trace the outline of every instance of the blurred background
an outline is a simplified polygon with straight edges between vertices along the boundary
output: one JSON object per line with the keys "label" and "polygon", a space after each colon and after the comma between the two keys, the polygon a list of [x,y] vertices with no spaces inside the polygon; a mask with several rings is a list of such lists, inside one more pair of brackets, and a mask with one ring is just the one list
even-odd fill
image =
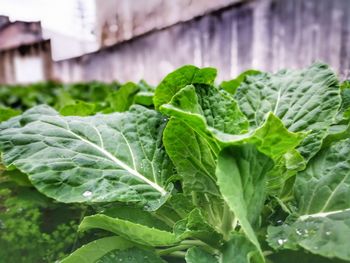
{"label": "blurred background", "polygon": [[220,80],[232,78],[242,71],[251,68],[268,71],[276,71],[283,68],[300,68],[308,65],[315,61],[322,61],[328,63],[344,78],[348,78],[350,66],[350,0],[171,0],[49,0],[0,0],[0,83],[5,84],[30,83],[39,81],[54,80],[66,83],[95,80],[109,82],[116,80],[123,82],[144,79],[154,85],[166,74],[184,64],[218,67]]}

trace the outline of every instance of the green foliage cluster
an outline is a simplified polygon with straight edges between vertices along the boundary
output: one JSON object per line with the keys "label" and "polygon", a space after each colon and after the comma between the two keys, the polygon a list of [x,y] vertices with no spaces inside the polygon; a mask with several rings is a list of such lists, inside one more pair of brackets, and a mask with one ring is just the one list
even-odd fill
{"label": "green foliage cluster", "polygon": [[143,82],[137,84],[127,83],[108,93],[101,102],[73,99],[74,103],[36,106],[22,113],[8,113],[9,119],[0,124],[0,149],[6,170],[17,183],[30,184],[42,194],[61,203],[86,206],[91,208],[83,217],[77,230],[82,233],[98,233],[98,238],[82,246],[61,261],[62,263],[157,262],[217,263],[346,262],[350,261],[350,161],[349,87],[348,82],[340,83],[332,70],[325,64],[317,63],[301,70],[284,70],[274,74],[249,70],[231,81],[215,84],[216,70],[212,68],[182,67],[171,73],[154,89]]}
{"label": "green foliage cluster", "polygon": [[[74,233],[77,229],[78,220],[68,213],[73,211],[66,205],[59,205],[46,198],[34,189],[30,188],[11,185],[6,186],[2,183],[0,191],[0,253],[0,262],[53,262],[66,256],[71,250],[76,238]],[[61,222],[57,217],[57,211],[63,212],[64,218],[60,214]]]}

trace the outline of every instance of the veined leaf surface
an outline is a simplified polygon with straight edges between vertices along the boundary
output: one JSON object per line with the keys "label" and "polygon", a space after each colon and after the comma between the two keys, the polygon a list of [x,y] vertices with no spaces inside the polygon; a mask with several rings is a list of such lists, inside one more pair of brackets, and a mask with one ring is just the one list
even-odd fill
{"label": "veined leaf surface", "polygon": [[248,118],[251,128],[255,128],[261,125],[264,121],[268,112],[273,112],[276,116],[280,118],[289,131],[295,132],[304,131],[310,131],[310,134],[305,139],[298,149],[306,159],[310,159],[321,147],[322,140],[326,135],[327,130],[332,123],[340,104],[339,85],[335,74],[325,64],[317,63],[306,69],[291,71],[282,71],[276,74],[262,74],[255,76],[248,76],[246,80],[238,89],[235,95],[242,111]]}
{"label": "veined leaf surface", "polygon": [[129,112],[87,117],[62,117],[54,110],[46,106],[38,106],[26,112],[22,115],[0,125],[0,147],[4,154],[3,162],[7,165],[14,164],[18,169],[28,174],[31,181],[38,190],[50,197],[62,202],[106,202],[119,201],[140,203],[152,210],[156,209],[166,198],[168,194],[165,184],[166,179],[173,173],[173,167],[163,148],[161,140],[164,123],[163,117],[158,113],[140,106],[134,106]]}
{"label": "veined leaf surface", "polygon": [[219,263],[218,259],[212,255],[202,249],[198,247],[193,247],[189,249],[188,250],[185,257],[186,261],[186,263]]}
{"label": "veined leaf surface", "polygon": [[298,209],[299,217],[292,223],[277,227],[270,227],[268,240],[271,246],[278,249],[283,248],[290,248],[294,249],[300,246],[313,253],[332,258],[334,257],[345,260],[350,260],[350,168],[350,138],[333,144],[328,148],[324,149],[320,152],[310,161],[306,170],[298,173],[295,186],[295,196],[298,202]]}
{"label": "veined leaf surface", "polygon": [[157,110],[161,105],[169,102],[176,93],[184,87],[191,84],[208,85],[212,85],[216,77],[217,73],[216,69],[212,68],[203,68],[201,69],[191,65],[186,65],[167,75],[156,88],[153,100],[154,100],[154,104]]}
{"label": "veined leaf surface", "polygon": [[[255,144],[261,152],[274,159],[278,158],[290,150],[295,148],[304,138],[306,134],[300,133],[293,133],[288,131],[280,120],[271,112],[263,124],[256,129],[246,133],[241,134],[246,126],[244,119],[233,100],[230,108],[237,108],[231,112],[231,118],[227,120],[218,117],[219,121],[214,122],[210,125],[207,118],[203,112],[200,104],[199,106],[199,99],[193,86],[187,86],[177,93],[169,104],[165,104],[160,107],[160,111],[165,114],[180,120],[190,127],[199,135],[206,140],[213,153],[217,154],[222,148],[233,145],[237,145],[247,143]],[[226,128],[232,122],[236,123],[235,130]],[[237,122],[242,124],[237,126]],[[220,104],[215,107],[220,107]]]}
{"label": "veined leaf surface", "polygon": [[134,246],[134,244],[120,237],[113,236],[111,237],[107,237],[96,240],[82,246],[60,262],[63,263],[95,263],[96,261],[112,251],[119,250],[124,250],[130,248]]}
{"label": "veined leaf surface", "polygon": [[79,231],[85,231],[93,228],[97,228],[112,232],[138,244],[152,246],[163,246],[172,245],[176,243],[175,236],[173,233],[155,228],[152,228],[147,226],[134,223],[130,221],[114,218],[101,214],[96,214],[98,215],[88,216],[84,218],[79,227]]}
{"label": "veined leaf surface", "polygon": [[150,250],[142,249],[137,247],[133,247],[125,250],[118,250],[112,251],[107,254],[95,262],[98,263],[113,263],[117,262],[134,263],[167,263],[159,257],[154,251]]}
{"label": "veined leaf surface", "polygon": [[252,226],[256,221],[262,209],[266,195],[265,189],[266,181],[266,175],[273,165],[273,161],[265,155],[257,151],[255,146],[247,144],[240,146],[236,146],[225,149],[219,155],[216,173],[219,187],[224,199],[239,221],[243,230],[249,239],[257,248],[260,252],[260,245],[255,234]]}

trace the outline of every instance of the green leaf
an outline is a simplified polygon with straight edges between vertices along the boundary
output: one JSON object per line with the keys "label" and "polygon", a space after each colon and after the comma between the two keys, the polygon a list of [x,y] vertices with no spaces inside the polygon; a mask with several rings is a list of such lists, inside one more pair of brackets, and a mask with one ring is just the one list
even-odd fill
{"label": "green leaf", "polygon": [[315,255],[310,253],[306,253],[303,251],[282,251],[280,252],[271,254],[268,258],[270,261],[268,262],[278,263],[282,263],[280,262],[287,263],[294,263],[296,262],[301,263],[345,263],[345,261],[334,259],[330,259]]}
{"label": "green leaf", "polygon": [[[226,107],[222,107],[222,104],[212,105],[212,112],[219,111],[215,118],[216,122],[211,121],[212,125],[207,122],[208,118],[205,117],[202,108],[199,104],[199,99],[193,86],[187,86],[176,94],[170,103],[161,106],[160,111],[165,114],[181,120],[201,137],[205,138],[213,153],[217,154],[224,147],[245,143],[251,143],[256,145],[261,152],[275,159],[286,153],[290,150],[296,148],[306,135],[302,133],[293,133],[288,131],[280,120],[271,113],[267,117],[264,123],[257,129],[244,134],[238,134],[244,131],[246,124],[236,104],[231,98]],[[224,112],[229,112],[225,118]],[[225,133],[226,130],[232,133]],[[221,100],[226,100],[224,96]],[[230,106],[232,111],[230,112]]]}
{"label": "green leaf", "polygon": [[193,203],[189,200],[188,196],[187,196],[182,193],[178,193],[176,194],[172,194],[172,195],[168,200],[168,202],[171,206],[176,212],[176,213],[182,217],[186,217],[194,208],[194,207]]}
{"label": "green leaf", "polygon": [[118,201],[139,203],[146,206],[147,210],[154,210],[166,200],[169,192],[164,183],[173,173],[173,167],[162,146],[161,137],[164,124],[163,117],[155,111],[139,106],[134,106],[129,112],[87,117],[62,117],[54,110],[46,106],[38,106],[26,112],[22,115],[0,125],[0,147],[4,154],[3,162],[7,165],[14,165],[23,172],[28,174],[31,181],[36,188],[46,195],[62,202],[109,202]]}
{"label": "green leaf", "polygon": [[165,246],[172,245],[176,243],[175,236],[173,233],[157,229],[158,228],[151,228],[147,226],[138,224],[128,221],[116,218],[109,217],[105,215],[101,214],[85,217],[79,226],[79,231],[85,231],[90,229],[97,228],[112,232],[138,244],[150,246]]}
{"label": "green leaf", "polygon": [[169,102],[172,98],[179,90],[188,85],[193,84],[198,84],[213,85],[217,72],[215,68],[206,68],[200,69],[194,66],[188,65],[182,67],[171,73],[166,76],[157,87],[155,91],[154,100],[154,104],[157,110],[162,105]]}
{"label": "green leaf", "polygon": [[177,119],[172,118],[167,124],[163,134],[163,142],[167,153],[176,167],[178,173],[182,179],[184,192],[189,194],[193,191],[208,193],[214,195],[220,196],[216,183],[215,173],[216,159],[207,141],[200,136],[188,126],[184,123]]}
{"label": "green leaf", "polygon": [[306,162],[297,150],[293,149],[283,155],[275,161],[275,165],[271,171],[268,174],[267,188],[269,193],[275,195],[280,195],[284,191],[290,192],[290,188],[289,190],[282,188],[287,180],[295,175],[299,171],[303,170],[306,166]]}
{"label": "green leaf", "polygon": [[66,105],[59,110],[60,114],[64,116],[86,116],[93,115],[95,112],[95,104],[89,103],[82,101],[77,100],[72,104],[70,104]]}
{"label": "green leaf", "polygon": [[21,111],[17,110],[2,106],[0,106],[0,122],[2,122],[7,120],[11,118],[20,114],[21,114]]}
{"label": "green leaf", "polygon": [[267,172],[272,168],[273,162],[270,158],[259,152],[256,149],[253,145],[246,144],[241,146],[236,146],[225,149],[220,153],[216,170],[217,182],[223,197],[226,202],[239,221],[244,232],[248,238],[258,249],[262,253],[260,249],[260,245],[255,234],[252,226],[256,221],[260,214],[266,197],[265,188]]}
{"label": "green leaf", "polygon": [[187,218],[179,221],[175,224],[174,228],[174,232],[176,236],[177,240],[183,240],[189,238],[193,238],[198,239],[202,241],[215,247],[220,247],[223,241],[223,236],[219,233],[210,225],[207,222],[199,209],[194,209],[188,216]]}
{"label": "green leaf", "polygon": [[220,85],[220,89],[221,88],[225,90],[231,94],[235,94],[235,93],[237,89],[246,78],[248,76],[261,74],[261,72],[256,70],[247,70],[242,73],[236,78],[232,80],[227,81],[223,81]]}
{"label": "green leaf", "polygon": [[300,246],[313,253],[332,258],[336,257],[345,260],[350,260],[350,252],[348,248],[350,247],[350,183],[350,138],[333,144],[328,148],[324,149],[315,156],[309,163],[306,169],[298,174],[295,185],[295,197],[298,203],[298,217],[293,220],[293,217],[283,226],[269,228],[268,240],[270,245],[277,249],[285,248],[296,249]]}
{"label": "green leaf", "polygon": [[132,104],[133,104],[134,98],[137,93],[140,89],[135,83],[129,82],[120,87],[117,91],[113,92],[108,95],[107,100],[110,104],[110,109],[107,110],[107,112],[122,112],[127,111]]}
{"label": "green leaf", "polygon": [[135,104],[139,104],[144,106],[148,106],[148,107],[153,105],[153,100],[154,92],[139,92],[135,95],[134,100],[134,102]]}
{"label": "green leaf", "polygon": [[217,263],[219,262],[217,258],[202,249],[198,247],[193,247],[189,249],[188,248],[185,258],[187,263]]}
{"label": "green leaf", "polygon": [[220,262],[231,262],[248,263],[253,262],[258,263],[265,262],[259,257],[259,253],[257,249],[244,235],[239,234],[235,233],[237,234],[233,234],[231,239],[223,246],[222,253],[220,260]]}
{"label": "green leaf", "polygon": [[116,250],[109,253],[100,259],[95,262],[98,263],[113,263],[117,262],[134,263],[165,263],[157,254],[150,250],[142,249],[134,247],[124,250]]}
{"label": "green leaf", "polygon": [[107,237],[96,240],[82,246],[60,262],[63,263],[94,263],[105,255],[112,251],[119,250],[124,250],[130,248],[134,246],[134,244],[120,237],[113,236],[111,237]]}
{"label": "green leaf", "polygon": [[291,71],[282,71],[276,74],[263,74],[247,77],[245,82],[239,87],[235,95],[242,111],[247,117],[252,128],[260,126],[264,121],[268,112],[273,112],[276,116],[280,118],[289,131],[294,132],[306,131],[310,132],[298,149],[303,156],[308,160],[321,148],[322,139],[327,135],[327,130],[332,123],[340,104],[339,87],[336,76],[326,64],[317,63],[306,69]]}
{"label": "green leaf", "polygon": [[113,203],[111,208],[104,210],[102,213],[110,217],[116,218],[124,220],[131,221],[138,224],[144,225],[150,227],[155,227],[161,230],[172,230],[172,228],[165,224],[161,219],[162,218],[158,218],[153,213],[146,211],[138,207],[134,207],[129,204],[119,204]]}
{"label": "green leaf", "polygon": [[301,215],[322,213],[327,212],[341,210],[350,208],[350,138],[333,144],[328,148],[323,150],[314,158],[310,161],[306,170],[301,172],[298,174],[295,186],[295,196],[298,202],[299,212]]}

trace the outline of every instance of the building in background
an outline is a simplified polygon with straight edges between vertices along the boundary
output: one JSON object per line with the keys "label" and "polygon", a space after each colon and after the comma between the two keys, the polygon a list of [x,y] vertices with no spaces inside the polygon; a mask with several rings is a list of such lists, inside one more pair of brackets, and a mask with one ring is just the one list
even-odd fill
{"label": "building in background", "polygon": [[[39,69],[45,64],[45,74],[41,74],[42,79],[54,78],[66,82],[98,80],[103,81],[137,81],[143,78],[154,85],[166,74],[184,64],[193,64],[200,67],[211,66],[219,69],[219,80],[234,78],[239,72],[252,68],[273,72],[285,68],[303,68],[316,61],[324,61],[343,77],[349,77],[350,67],[350,7],[349,0],[235,0],[147,0],[0,0],[0,11],[6,10],[4,3],[13,8],[21,8],[21,16],[28,18],[36,13],[42,17],[41,25],[43,26],[42,39],[46,44],[42,46],[35,45],[41,50],[46,50],[46,55],[52,51],[54,61],[46,64],[34,58],[20,64],[27,65],[37,65]],[[5,67],[0,64],[0,74],[7,76],[5,80],[11,83],[15,80],[28,80],[14,70],[16,63],[9,59]],[[37,49],[29,49],[20,46],[12,49],[11,54],[20,54],[24,51],[31,50],[31,57],[38,56]],[[8,24],[7,18],[0,18],[0,25]],[[39,79],[39,74],[32,73],[32,80]],[[46,39],[51,38],[51,48]],[[4,60],[2,52],[0,60]]]}
{"label": "building in background", "polygon": [[28,83],[48,80],[52,78],[52,67],[51,48],[49,40],[44,39],[40,22],[33,22],[17,21],[11,22],[7,16],[0,16],[0,83],[6,83],[10,84],[21,83]]}
{"label": "building in background", "polygon": [[173,0],[169,1],[165,0],[149,0],[145,1],[133,0],[95,0],[95,28],[94,32],[100,48],[113,45],[119,42],[127,40],[151,31],[164,28],[180,22],[186,21],[209,12],[222,8],[234,3],[240,2],[243,0],[218,0],[214,1],[210,0]]}

